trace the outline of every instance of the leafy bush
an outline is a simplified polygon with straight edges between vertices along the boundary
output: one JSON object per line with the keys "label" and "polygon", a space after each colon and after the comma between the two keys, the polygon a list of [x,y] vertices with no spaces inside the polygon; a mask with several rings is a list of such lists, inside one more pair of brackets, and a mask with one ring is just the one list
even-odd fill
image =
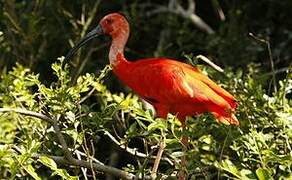
{"label": "leafy bush", "polygon": [[[189,136],[190,146],[186,153],[188,162],[187,169],[189,177],[194,178],[206,177],[210,178],[221,177],[226,177],[238,179],[268,179],[272,178],[281,179],[291,177],[291,117],[291,101],[285,97],[292,90],[291,72],[287,73],[287,78],[280,82],[280,89],[271,97],[267,95],[261,85],[256,83],[254,69],[250,67],[250,72],[244,74],[239,69],[235,74],[230,71],[226,72],[226,76],[220,78],[226,87],[233,87],[229,90],[236,95],[240,104],[237,115],[241,123],[240,127],[227,126],[216,123],[211,115],[206,114],[198,117],[188,119],[186,129],[182,130],[179,121],[173,116],[169,115],[168,121],[153,118],[153,113],[151,109],[145,109],[145,105],[134,95],[121,93],[117,94],[110,92],[103,83],[104,79],[110,69],[107,65],[97,78],[94,74],[88,74],[78,77],[76,84],[72,84],[68,66],[60,60],[52,65],[57,80],[47,87],[39,81],[39,76],[18,64],[11,71],[2,73],[0,85],[1,107],[18,108],[41,113],[56,120],[73,156],[78,159],[89,160],[104,159],[106,163],[112,159],[112,155],[116,153],[129,156],[129,160],[118,159],[119,163],[114,165],[129,173],[137,174],[141,177],[149,174],[155,152],[154,146],[159,142],[162,129],[165,133],[167,146],[161,163],[160,176],[172,176],[180,167],[179,160],[183,153],[180,139],[183,134]],[[65,179],[79,178],[96,174],[92,172],[81,170],[77,167],[66,167],[66,163],[58,161],[56,157],[66,156],[54,125],[27,114],[10,109],[0,115],[0,144],[0,171],[1,177],[6,178],[26,177],[31,176],[36,179],[41,179],[47,176],[60,176]],[[207,69],[211,76],[221,77],[217,72]],[[111,144],[111,147],[103,148],[107,144]]]}

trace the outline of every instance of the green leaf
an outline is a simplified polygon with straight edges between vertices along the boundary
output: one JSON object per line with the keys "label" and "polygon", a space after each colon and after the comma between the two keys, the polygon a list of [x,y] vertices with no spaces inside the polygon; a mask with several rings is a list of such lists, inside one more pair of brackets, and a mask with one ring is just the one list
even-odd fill
{"label": "green leaf", "polygon": [[53,169],[57,169],[57,165],[54,160],[46,156],[42,156],[40,157],[39,157],[38,161],[45,165],[46,166],[53,170]]}
{"label": "green leaf", "polygon": [[183,156],[185,154],[181,151],[176,151],[178,152],[174,152],[170,155],[173,157],[178,158]]}
{"label": "green leaf", "polygon": [[[68,128],[68,129],[61,131],[67,134],[71,137],[73,138],[74,142],[75,145],[78,146],[81,144],[82,144],[84,138],[84,134],[83,132],[79,132],[78,133],[77,128]],[[79,144],[76,144],[77,143]]]}
{"label": "green leaf", "polygon": [[71,180],[75,180],[79,179],[75,176],[70,176],[70,174],[64,169],[56,169],[54,173],[52,174],[56,174],[60,176],[65,179]]}
{"label": "green leaf", "polygon": [[52,176],[53,175],[58,175],[62,177],[63,179],[74,180],[76,179],[77,180],[78,178],[74,176],[70,176],[68,172],[64,169],[58,169],[57,167],[57,163],[56,165],[55,161],[50,158],[45,156],[41,156],[38,161],[40,162],[51,169],[53,172]]}
{"label": "green leaf", "polygon": [[148,132],[149,131],[153,131],[157,129],[162,129],[166,130],[167,129],[167,125],[165,120],[163,119],[158,119],[160,118],[156,119],[147,127]]}
{"label": "green leaf", "polygon": [[240,174],[243,180],[244,179],[253,180],[257,180],[257,179],[252,171],[251,171],[247,169],[242,169],[240,172]]}
{"label": "green leaf", "polygon": [[220,168],[230,173],[238,178],[240,178],[240,174],[237,168],[229,159],[224,159],[226,160],[222,160],[224,161],[220,164],[219,165]]}
{"label": "green leaf", "polygon": [[67,117],[69,121],[74,122],[76,118],[74,113],[71,111],[67,112],[66,113],[66,117]]}
{"label": "green leaf", "polygon": [[273,178],[271,177],[268,170],[263,168],[259,168],[256,170],[256,174],[259,180],[269,180]]}
{"label": "green leaf", "polygon": [[28,174],[29,173],[35,180],[41,180],[41,179],[35,171],[34,167],[30,164],[26,166],[24,166],[24,168]]}
{"label": "green leaf", "polygon": [[131,124],[127,131],[127,135],[132,136],[136,136],[137,134],[137,123],[135,122],[132,124]]}

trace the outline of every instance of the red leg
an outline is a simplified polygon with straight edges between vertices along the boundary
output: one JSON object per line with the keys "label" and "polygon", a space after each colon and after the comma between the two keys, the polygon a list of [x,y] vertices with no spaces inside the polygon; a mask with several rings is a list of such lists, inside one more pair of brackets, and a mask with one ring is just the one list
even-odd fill
{"label": "red leg", "polygon": [[[182,146],[183,156],[181,158],[181,167],[182,167],[180,171],[178,173],[178,179],[181,180],[185,180],[187,175],[186,174],[185,170],[186,170],[187,161],[186,158],[186,154],[188,147],[188,137],[186,135],[182,135],[182,137],[180,141],[181,141]],[[178,116],[178,119],[181,121],[182,125],[182,130],[183,132],[186,128],[185,123],[185,116]]]}

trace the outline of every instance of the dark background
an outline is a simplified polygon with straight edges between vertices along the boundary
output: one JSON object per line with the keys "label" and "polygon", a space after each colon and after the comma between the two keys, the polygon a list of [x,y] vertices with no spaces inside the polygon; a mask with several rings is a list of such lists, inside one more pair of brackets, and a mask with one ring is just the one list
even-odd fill
{"label": "dark background", "polygon": [[[252,33],[257,37],[267,40],[271,45],[273,60],[275,64],[275,70],[280,70],[277,79],[281,78],[281,72],[291,63],[292,41],[292,20],[292,2],[288,0],[284,1],[270,0],[249,1],[227,0],[221,1],[201,0],[196,0],[196,14],[202,18],[216,33],[210,34],[200,30],[188,19],[174,13],[164,12],[153,12],[160,6],[168,7],[168,1],[115,1],[111,0],[103,1],[90,0],[82,1],[71,1],[67,0],[57,1],[39,1],[7,0],[0,2],[1,9],[0,16],[0,28],[3,33],[0,40],[0,69],[6,68],[10,69],[16,62],[20,63],[41,74],[41,79],[45,82],[52,82],[50,64],[56,61],[56,58],[66,54],[69,50],[80,38],[84,24],[80,23],[83,15],[85,21],[92,17],[92,21],[88,25],[87,32],[96,25],[103,16],[112,12],[120,12],[126,15],[131,25],[131,35],[125,53],[129,60],[134,60],[147,57],[161,56],[185,60],[182,54],[202,54],[207,56],[220,66],[246,69],[248,64],[255,63],[263,73],[270,73],[271,69],[268,52],[265,43],[260,43],[247,34]],[[103,67],[108,63],[107,56],[110,42],[109,38],[100,38],[92,41],[71,63],[73,65],[72,72],[73,76],[87,72],[93,72]],[[188,9],[188,1],[178,1],[183,8]],[[221,19],[217,12],[222,9],[226,20]],[[84,63],[84,68],[79,67]],[[95,12],[91,12],[96,6]],[[86,62],[82,61],[87,57]]]}

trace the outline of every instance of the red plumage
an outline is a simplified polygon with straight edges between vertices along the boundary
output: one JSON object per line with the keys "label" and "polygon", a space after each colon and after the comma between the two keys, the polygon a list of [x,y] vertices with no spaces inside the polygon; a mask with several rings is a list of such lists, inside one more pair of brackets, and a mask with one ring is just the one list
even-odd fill
{"label": "red plumage", "polygon": [[176,114],[181,122],[184,124],[185,117],[188,116],[197,115],[204,112],[210,112],[220,121],[226,124],[233,124],[238,125],[238,121],[233,112],[237,105],[233,96],[229,93],[220,87],[205,75],[201,73],[198,69],[190,65],[169,59],[163,58],[157,58],[145,59],[133,62],[126,61],[121,55],[119,66],[114,66],[114,72],[118,77],[122,81],[142,98],[154,106],[159,116],[163,118],[166,118],[167,113]]}
{"label": "red plumage", "polygon": [[234,97],[203,74],[196,67],[173,60],[165,58],[152,58],[140,60],[133,62],[127,61],[124,56],[124,48],[129,36],[129,25],[126,19],[121,15],[117,13],[112,13],[101,19],[99,26],[89,33],[70,51],[66,57],[68,59],[83,45],[91,39],[100,34],[106,34],[112,36],[112,42],[109,54],[109,59],[115,73],[119,78],[122,81],[141,97],[154,106],[159,117],[166,118],[168,112],[176,115],[184,126],[185,116],[191,116],[200,114],[204,112],[211,112],[216,118],[220,122],[228,124],[240,125],[234,113],[237,104]]}
{"label": "red plumage", "polygon": [[238,126],[239,122],[234,114],[234,111],[237,105],[234,97],[203,74],[196,68],[190,65],[166,58],[152,58],[140,60],[133,62],[127,61],[124,57],[124,48],[129,35],[129,26],[127,20],[121,15],[117,13],[113,13],[106,16],[100,21],[100,25],[104,34],[109,34],[112,38],[112,44],[110,49],[109,58],[111,64],[112,64],[114,73],[118,76],[118,78],[122,81],[141,97],[154,106],[157,111],[158,116],[166,119],[167,113],[176,114],[184,127],[185,117],[189,116],[197,115],[204,112],[211,112],[215,117],[219,121],[226,124],[234,124]]}

